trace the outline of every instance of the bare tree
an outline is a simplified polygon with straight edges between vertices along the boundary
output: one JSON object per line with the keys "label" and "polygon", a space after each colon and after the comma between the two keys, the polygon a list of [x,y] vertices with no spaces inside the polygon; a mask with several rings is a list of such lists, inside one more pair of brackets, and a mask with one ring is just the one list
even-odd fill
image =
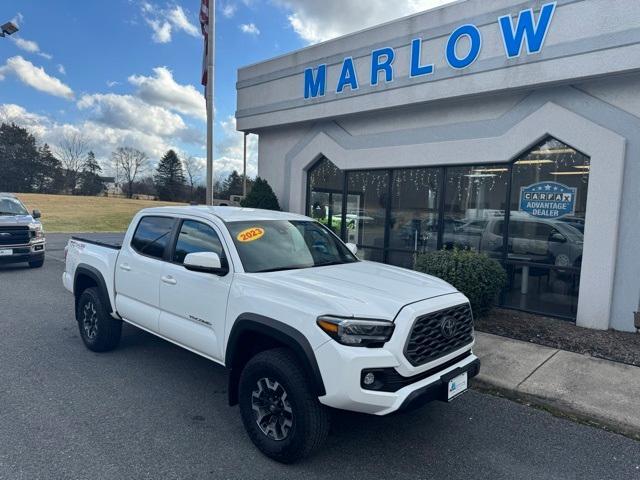
{"label": "bare tree", "polygon": [[183,160],[183,165],[187,176],[187,180],[189,184],[190,190],[190,199],[193,200],[194,191],[196,184],[200,183],[202,176],[202,166],[195,157],[189,156]]}
{"label": "bare tree", "polygon": [[112,153],[112,161],[116,169],[121,172],[127,184],[127,194],[128,198],[132,198],[132,188],[137,176],[146,170],[148,163],[148,157],[144,152],[130,147],[120,147]]}
{"label": "bare tree", "polygon": [[86,159],[89,148],[86,138],[80,132],[66,132],[63,136],[58,146],[55,150],[56,155],[59,159],[65,172],[66,183],[68,188],[72,194],[76,192],[78,181]]}

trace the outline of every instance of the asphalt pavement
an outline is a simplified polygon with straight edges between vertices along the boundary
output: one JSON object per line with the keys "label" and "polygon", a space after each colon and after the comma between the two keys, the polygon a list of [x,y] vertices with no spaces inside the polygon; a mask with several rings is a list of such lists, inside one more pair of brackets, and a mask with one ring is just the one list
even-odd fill
{"label": "asphalt pavement", "polygon": [[387,479],[640,479],[640,443],[628,438],[559,418],[540,410],[472,391],[451,404],[435,403],[416,411],[382,418],[336,412],[328,443],[316,456],[292,466],[282,466],[262,456],[245,435],[237,408],[226,405],[226,373],[222,367],[127,325],[119,349],[103,355],[90,352],[81,343],[73,317],[73,298],[61,287],[63,236],[50,236],[48,258],[43,269],[33,270],[20,266],[0,267],[0,479],[272,479],[276,478]]}

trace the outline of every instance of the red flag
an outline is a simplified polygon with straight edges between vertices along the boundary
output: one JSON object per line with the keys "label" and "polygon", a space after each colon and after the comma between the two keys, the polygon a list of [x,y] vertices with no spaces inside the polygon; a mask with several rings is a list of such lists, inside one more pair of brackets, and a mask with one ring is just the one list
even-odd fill
{"label": "red flag", "polygon": [[202,85],[206,86],[208,81],[207,74],[208,42],[209,19],[209,15],[208,0],[201,0],[200,19],[202,33],[204,37],[204,51],[202,67]]}

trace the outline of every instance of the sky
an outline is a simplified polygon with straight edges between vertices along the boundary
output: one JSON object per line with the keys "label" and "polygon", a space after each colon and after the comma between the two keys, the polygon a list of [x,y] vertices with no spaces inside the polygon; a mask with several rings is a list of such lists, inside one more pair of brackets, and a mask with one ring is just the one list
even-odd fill
{"label": "sky", "polygon": [[[146,152],[153,165],[171,147],[181,155],[196,157],[202,166],[206,157],[206,107],[201,84],[203,40],[198,19],[200,0],[1,0],[0,5],[0,23],[13,20],[21,29],[11,37],[0,38],[0,121],[13,122],[29,129],[41,143],[47,143],[55,150],[62,138],[74,134],[82,134],[108,173],[110,153],[119,146],[130,146]],[[303,47],[449,2],[444,0],[217,0],[215,105],[216,109],[214,173],[219,178],[234,169],[242,170],[243,136],[235,130],[236,84],[238,68],[299,49]],[[252,135],[249,142],[249,176],[257,174],[257,137]]]}

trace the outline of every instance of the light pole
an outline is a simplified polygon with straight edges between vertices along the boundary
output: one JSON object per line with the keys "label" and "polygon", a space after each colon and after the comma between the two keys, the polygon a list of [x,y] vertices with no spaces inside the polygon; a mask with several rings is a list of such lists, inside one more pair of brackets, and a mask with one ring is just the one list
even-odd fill
{"label": "light pole", "polygon": [[11,35],[15,33],[19,30],[18,26],[16,25],[12,22],[8,22],[0,26],[0,37],[4,37],[8,35]]}

